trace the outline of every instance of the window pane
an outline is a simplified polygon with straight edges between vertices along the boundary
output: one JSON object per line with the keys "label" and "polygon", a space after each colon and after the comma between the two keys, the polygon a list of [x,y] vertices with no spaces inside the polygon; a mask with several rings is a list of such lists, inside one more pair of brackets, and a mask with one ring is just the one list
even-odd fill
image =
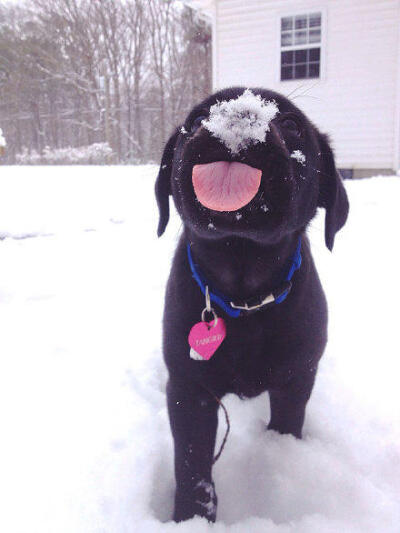
{"label": "window pane", "polygon": [[307,15],[302,15],[300,16],[296,16],[295,19],[295,29],[298,29],[307,28]]}
{"label": "window pane", "polygon": [[305,64],[295,65],[295,78],[297,79],[306,77],[307,67],[306,69],[307,65]]}
{"label": "window pane", "polygon": [[305,31],[296,31],[295,34],[295,43],[293,44],[305,44],[307,41],[307,32]]}
{"label": "window pane", "polygon": [[309,66],[309,73],[308,77],[312,78],[313,77],[319,77],[320,71],[320,64],[318,63],[310,63]]}
{"label": "window pane", "polygon": [[281,31],[290,30],[292,30],[293,26],[293,17],[286,17],[281,19]]}
{"label": "window pane", "polygon": [[313,48],[309,50],[309,60],[312,61],[319,61],[320,59],[320,48]]}
{"label": "window pane", "polygon": [[284,80],[293,79],[293,67],[291,66],[289,67],[281,67],[281,80]]}
{"label": "window pane", "polygon": [[319,29],[309,30],[309,43],[321,42],[321,30]]}
{"label": "window pane", "polygon": [[281,52],[281,63],[282,65],[293,64],[293,56],[294,52],[292,51]]}
{"label": "window pane", "polygon": [[321,14],[319,13],[314,13],[309,15],[309,28],[321,26]]}
{"label": "window pane", "polygon": [[281,45],[284,46],[289,46],[293,44],[293,36],[292,32],[286,32],[281,34]]}
{"label": "window pane", "polygon": [[295,53],[295,63],[303,63],[307,62],[307,50],[296,50]]}
{"label": "window pane", "polygon": [[320,77],[320,48],[306,48],[298,50],[281,51],[281,80],[316,78]]}

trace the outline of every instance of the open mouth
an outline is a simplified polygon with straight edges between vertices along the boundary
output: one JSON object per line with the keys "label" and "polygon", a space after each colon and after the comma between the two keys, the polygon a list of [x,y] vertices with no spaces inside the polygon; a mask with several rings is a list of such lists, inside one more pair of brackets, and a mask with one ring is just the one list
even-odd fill
{"label": "open mouth", "polygon": [[206,164],[194,165],[192,173],[192,181],[195,193],[197,198],[202,205],[209,209],[217,211],[235,211],[247,205],[256,195],[259,189],[261,181],[262,171],[245,164],[236,162],[219,161]]}

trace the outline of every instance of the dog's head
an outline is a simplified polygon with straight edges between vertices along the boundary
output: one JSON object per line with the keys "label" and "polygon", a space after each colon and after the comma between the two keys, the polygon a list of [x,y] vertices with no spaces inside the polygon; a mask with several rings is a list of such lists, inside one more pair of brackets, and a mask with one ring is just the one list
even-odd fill
{"label": "dog's head", "polygon": [[262,89],[245,89],[241,87],[219,91],[205,100],[191,111],[182,127],[178,128],[169,140],[165,148],[156,185],[156,193],[160,214],[158,234],[163,234],[169,219],[169,194],[173,196],[176,207],[185,225],[202,237],[215,238],[225,235],[240,235],[264,242],[277,242],[286,234],[304,229],[315,214],[318,206],[326,208],[325,231],[326,246],[332,249],[336,232],[345,224],[348,212],[348,201],[328,140],[291,101],[277,93]]}

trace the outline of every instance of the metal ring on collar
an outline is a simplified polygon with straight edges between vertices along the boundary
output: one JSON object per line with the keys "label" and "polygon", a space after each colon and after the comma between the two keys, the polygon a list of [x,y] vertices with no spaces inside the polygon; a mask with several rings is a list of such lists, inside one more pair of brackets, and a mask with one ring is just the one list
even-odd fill
{"label": "metal ring on collar", "polygon": [[213,327],[215,327],[217,325],[218,321],[218,317],[213,308],[211,306],[209,310],[208,311],[207,307],[202,311],[201,318],[202,322],[206,322],[205,317],[206,312],[213,314],[214,322],[212,326]]}
{"label": "metal ring on collar", "polygon": [[210,300],[209,289],[208,285],[206,285],[205,290],[206,308],[207,311],[210,312],[211,312],[211,304]]}

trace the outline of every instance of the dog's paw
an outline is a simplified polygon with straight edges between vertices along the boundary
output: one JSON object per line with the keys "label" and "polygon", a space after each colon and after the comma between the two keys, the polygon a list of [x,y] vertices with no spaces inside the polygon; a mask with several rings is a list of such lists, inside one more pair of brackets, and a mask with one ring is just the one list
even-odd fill
{"label": "dog's paw", "polygon": [[217,498],[214,483],[204,480],[200,480],[189,493],[187,492],[176,492],[175,509],[173,518],[175,522],[179,522],[187,520],[196,516],[204,517],[210,522],[216,522]]}

